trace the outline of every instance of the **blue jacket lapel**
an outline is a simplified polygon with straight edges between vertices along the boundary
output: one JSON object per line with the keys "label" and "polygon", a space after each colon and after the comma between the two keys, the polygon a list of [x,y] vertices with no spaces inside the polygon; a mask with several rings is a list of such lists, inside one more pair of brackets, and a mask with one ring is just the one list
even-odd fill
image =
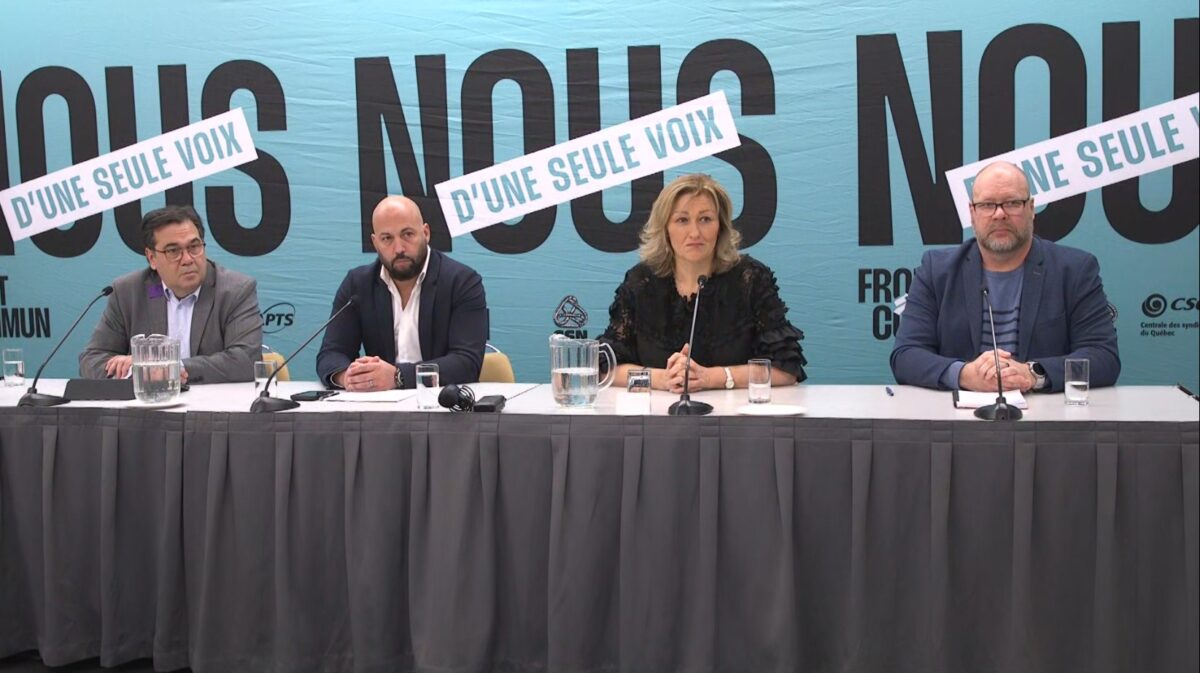
{"label": "blue jacket lapel", "polygon": [[1033,330],[1036,324],[1045,276],[1045,265],[1044,252],[1040,240],[1035,235],[1029,254],[1025,260],[1019,319],[1019,331],[1017,361],[1027,362]]}
{"label": "blue jacket lapel", "polygon": [[965,260],[960,269],[960,284],[963,289],[964,294],[963,298],[973,352],[977,356],[981,351],[981,334],[983,305],[981,295],[982,265],[981,256],[976,243],[969,248]]}

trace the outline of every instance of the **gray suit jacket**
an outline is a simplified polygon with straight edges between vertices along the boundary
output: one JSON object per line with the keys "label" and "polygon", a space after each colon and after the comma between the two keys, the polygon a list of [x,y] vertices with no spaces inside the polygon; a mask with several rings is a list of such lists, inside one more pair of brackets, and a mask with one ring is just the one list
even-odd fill
{"label": "gray suit jacket", "polygon": [[[209,267],[192,318],[190,341],[194,356],[182,360],[190,383],[215,383],[253,381],[253,362],[261,359],[262,321],[258,306],[256,282],[253,278],[208,262]],[[152,269],[148,268],[121,276],[115,281],[106,308],[85,349],[79,356],[80,374],[86,378],[105,378],[104,365],[110,357],[130,354],[130,338],[138,334],[166,334],[168,329],[166,300],[160,277]]]}

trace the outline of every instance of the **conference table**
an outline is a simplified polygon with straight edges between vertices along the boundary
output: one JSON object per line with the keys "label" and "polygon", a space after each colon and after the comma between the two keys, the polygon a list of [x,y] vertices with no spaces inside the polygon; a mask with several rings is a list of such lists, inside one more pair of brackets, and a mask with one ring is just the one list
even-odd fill
{"label": "conference table", "polygon": [[[75,402],[56,408],[15,407],[21,388],[0,388],[0,657],[36,648],[51,666],[97,656],[105,666],[150,656],[159,670],[230,671],[1015,671],[1195,671],[1200,665],[1200,460],[1200,405],[1173,387],[1120,387],[1092,390],[1088,407],[1067,407],[1061,394],[1031,395],[1022,421],[987,423],[952,405],[950,393],[891,386],[798,385],[773,390],[773,405],[747,408],[745,390],[696,392],[715,412],[703,417],[667,417],[674,395],[605,389],[592,409],[557,409],[548,384],[479,384],[476,393],[508,396],[503,413],[419,411],[413,390],[365,401],[324,400],[275,414],[246,413],[257,391],[247,383],[195,386],[173,407],[148,409],[131,402]],[[282,382],[279,396],[315,388],[312,382]],[[61,392],[65,381],[42,381],[41,392]]]}

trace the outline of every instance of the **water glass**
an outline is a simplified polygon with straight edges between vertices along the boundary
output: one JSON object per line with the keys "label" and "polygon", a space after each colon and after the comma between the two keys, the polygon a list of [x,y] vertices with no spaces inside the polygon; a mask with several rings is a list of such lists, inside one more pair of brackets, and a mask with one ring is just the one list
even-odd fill
{"label": "water glass", "polygon": [[255,361],[254,366],[255,389],[259,388],[275,373],[277,365],[276,361]]}
{"label": "water glass", "polygon": [[771,402],[771,359],[750,359],[748,363],[748,401],[755,404]]}
{"label": "water glass", "polygon": [[648,369],[630,369],[627,373],[627,392],[649,393],[651,389],[651,371]]}
{"label": "water glass", "polygon": [[416,365],[417,408],[423,410],[438,409],[438,398],[440,390],[439,379],[439,369],[437,364],[425,363]]}
{"label": "water glass", "polygon": [[2,350],[2,357],[4,384],[6,386],[22,386],[25,382],[25,366],[23,358],[23,351],[19,348],[7,348]]}
{"label": "water glass", "polygon": [[1069,358],[1064,360],[1064,382],[1065,404],[1070,405],[1088,405],[1090,368],[1090,361],[1086,359]]}

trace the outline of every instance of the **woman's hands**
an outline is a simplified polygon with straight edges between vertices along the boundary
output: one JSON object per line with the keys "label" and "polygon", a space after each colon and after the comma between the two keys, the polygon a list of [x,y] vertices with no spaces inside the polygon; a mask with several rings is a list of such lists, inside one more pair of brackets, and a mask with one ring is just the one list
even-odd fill
{"label": "woman's hands", "polygon": [[682,393],[684,389],[685,368],[689,369],[687,375],[689,392],[693,392],[718,387],[712,381],[713,374],[719,374],[723,385],[724,375],[720,368],[706,367],[693,360],[687,368],[687,360],[690,349],[690,344],[685,344],[681,350],[673,354],[668,358],[667,365],[662,378],[662,389],[675,393]]}

